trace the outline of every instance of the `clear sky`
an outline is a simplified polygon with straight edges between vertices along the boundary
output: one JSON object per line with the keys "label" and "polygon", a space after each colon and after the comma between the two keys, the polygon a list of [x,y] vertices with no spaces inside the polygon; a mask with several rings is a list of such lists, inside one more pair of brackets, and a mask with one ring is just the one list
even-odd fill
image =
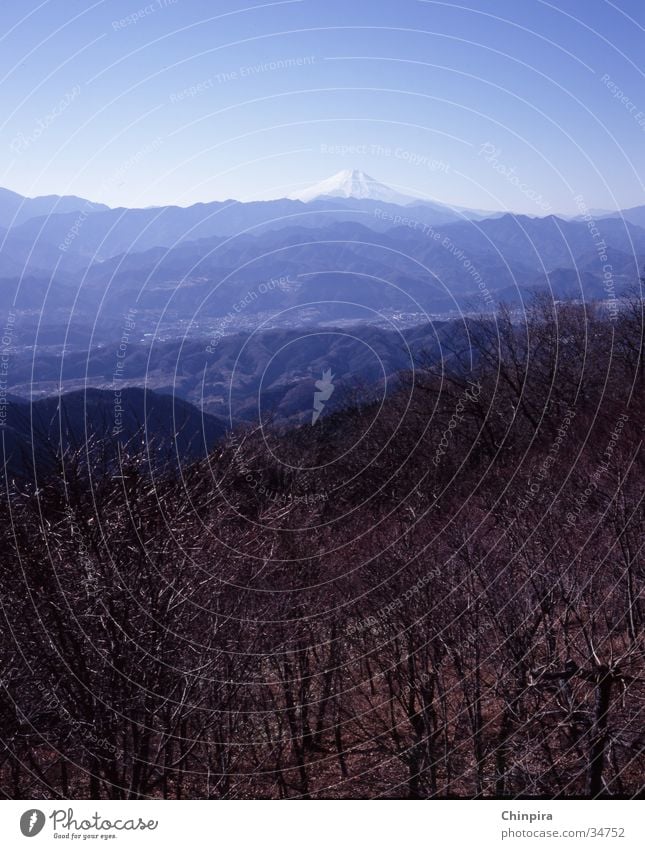
{"label": "clear sky", "polygon": [[23,0],[0,4],[1,185],[25,195],[73,193],[115,206],[180,205],[229,197],[247,200],[282,196],[346,168],[358,168],[401,191],[478,209],[510,209],[534,215],[594,208],[628,207],[644,203],[645,127],[645,2],[641,0],[465,0],[458,2],[404,0],[290,0],[270,3],[241,0]]}

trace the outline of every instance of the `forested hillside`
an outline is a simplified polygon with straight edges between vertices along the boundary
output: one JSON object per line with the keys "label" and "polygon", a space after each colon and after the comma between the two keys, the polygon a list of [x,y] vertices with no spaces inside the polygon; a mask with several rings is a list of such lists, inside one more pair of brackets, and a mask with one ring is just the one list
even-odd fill
{"label": "forested hillside", "polygon": [[90,468],[69,448],[56,475],[19,485],[6,480],[0,582],[2,600],[0,722],[4,728],[0,787],[15,798],[270,798],[601,797],[642,795],[645,743],[643,450],[645,367],[642,302],[634,297],[613,317],[591,306],[553,303],[544,297],[519,319],[504,308],[469,325],[469,337],[442,341],[442,356],[419,357],[394,394],[375,403],[367,391],[297,428],[258,426],[233,431],[210,455],[181,469],[152,473],[144,455],[123,457],[120,469],[98,462]]}

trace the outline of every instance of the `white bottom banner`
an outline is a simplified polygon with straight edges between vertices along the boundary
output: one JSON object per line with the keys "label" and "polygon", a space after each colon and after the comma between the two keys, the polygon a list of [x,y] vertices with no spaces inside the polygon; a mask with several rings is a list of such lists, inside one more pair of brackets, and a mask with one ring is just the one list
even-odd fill
{"label": "white bottom banner", "polygon": [[0,806],[0,845],[5,849],[58,845],[113,845],[119,849],[130,847],[218,847],[286,849],[325,849],[407,847],[465,847],[475,849],[504,846],[601,847],[628,849],[645,846],[644,806],[640,801],[318,801],[103,801],[53,802],[33,801],[4,801]]}

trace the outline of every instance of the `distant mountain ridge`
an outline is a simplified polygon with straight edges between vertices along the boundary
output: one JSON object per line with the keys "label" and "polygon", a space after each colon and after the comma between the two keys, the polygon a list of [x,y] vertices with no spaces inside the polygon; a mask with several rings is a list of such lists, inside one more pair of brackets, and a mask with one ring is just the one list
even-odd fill
{"label": "distant mountain ridge", "polygon": [[120,208],[96,211],[79,221],[79,213],[56,214],[33,218],[11,229],[5,236],[0,254],[0,277],[8,276],[2,267],[24,265],[32,271],[50,267],[34,258],[34,249],[50,256],[49,264],[59,261],[62,267],[78,270],[80,262],[100,262],[120,254],[135,253],[159,247],[173,248],[181,243],[207,238],[222,237],[279,229],[290,226],[318,227],[343,221],[363,223],[375,230],[386,230],[400,219],[412,219],[422,225],[435,225],[463,220],[465,216],[450,209],[430,204],[404,208],[400,206],[370,199],[340,198],[327,198],[304,203],[298,200],[284,199],[243,203],[236,201],[215,202],[184,207],[163,207],[144,209]]}
{"label": "distant mountain ridge", "polygon": [[[96,207],[37,216],[0,232],[0,318],[15,310],[20,317],[16,344],[27,346],[75,346],[90,331],[98,337],[87,346],[116,338],[125,309],[137,310],[137,333],[171,338],[186,331],[191,338],[217,331],[220,319],[229,335],[281,315],[272,326],[368,321],[371,314],[382,324],[383,314],[416,314],[411,323],[417,323],[424,314],[445,317],[459,310],[489,310],[499,298],[522,304],[529,288],[549,288],[555,298],[600,299],[617,296],[637,284],[645,259],[645,228],[618,216],[589,221],[507,214],[481,218],[427,202],[404,206],[374,197],[392,198],[389,189],[362,172],[345,171],[326,183],[326,189],[373,197],[314,197],[308,201],[288,199],[247,203],[225,201],[189,206],[136,209]],[[75,198],[43,198],[42,204],[73,205],[89,203]],[[645,206],[626,211],[645,224]],[[604,253],[599,252],[598,232],[603,237]],[[608,280],[605,256],[611,257]]]}
{"label": "distant mountain ridge", "polygon": [[619,296],[636,283],[645,260],[645,229],[614,219],[604,219],[603,232],[612,266],[611,291],[607,288],[603,261],[588,225],[582,221],[509,215],[477,222],[465,221],[415,227],[405,224],[378,231],[357,222],[333,221],[317,227],[294,224],[277,229],[262,229],[232,237],[214,237],[114,256],[88,266],[81,275],[59,269],[55,279],[46,273],[0,278],[0,316],[11,308],[44,315],[49,325],[56,319],[61,330],[84,323],[102,335],[108,326],[115,328],[128,308],[138,310],[138,332],[142,332],[144,316],[156,328],[159,317],[193,336],[208,334],[220,318],[227,333],[243,330],[271,315],[282,315],[285,321],[300,323],[308,310],[306,323],[368,320],[386,311],[435,315],[457,310],[487,310],[501,297],[510,302],[523,300],[522,290],[549,287],[555,297],[593,299]]}
{"label": "distant mountain ridge", "polygon": [[0,187],[0,227],[6,228],[17,227],[29,220],[37,217],[81,212],[90,213],[106,211],[110,208],[103,204],[94,202],[75,196],[63,196],[53,195],[30,198]]}

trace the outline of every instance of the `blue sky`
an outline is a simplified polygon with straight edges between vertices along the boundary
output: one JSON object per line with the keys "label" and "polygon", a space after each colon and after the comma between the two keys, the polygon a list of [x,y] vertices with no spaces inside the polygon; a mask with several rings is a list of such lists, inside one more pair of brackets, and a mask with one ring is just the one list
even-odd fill
{"label": "blue sky", "polygon": [[510,209],[534,215],[591,208],[629,207],[645,202],[642,177],[645,163],[645,4],[636,0],[521,0],[465,0],[461,2],[300,0],[272,3],[193,0],[27,0],[0,8],[0,80],[3,108],[0,135],[0,185],[27,195],[72,193],[114,205],[182,204],[234,197],[246,200],[282,196],[346,168],[358,168],[404,192],[419,193],[442,202],[482,209]]}

